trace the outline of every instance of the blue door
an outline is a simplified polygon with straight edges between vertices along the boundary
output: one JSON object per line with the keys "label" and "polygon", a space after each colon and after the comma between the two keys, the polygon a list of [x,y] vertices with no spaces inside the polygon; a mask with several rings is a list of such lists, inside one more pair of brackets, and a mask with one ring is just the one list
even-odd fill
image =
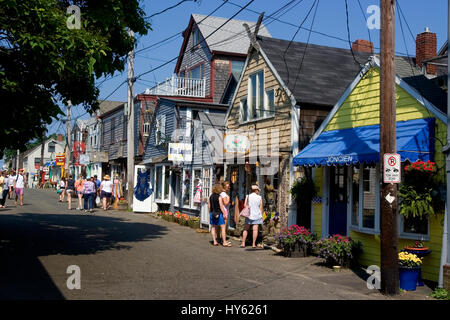
{"label": "blue door", "polygon": [[346,235],[347,231],[347,176],[348,166],[332,166],[330,169],[330,195],[329,218],[329,235],[339,234],[342,235]]}

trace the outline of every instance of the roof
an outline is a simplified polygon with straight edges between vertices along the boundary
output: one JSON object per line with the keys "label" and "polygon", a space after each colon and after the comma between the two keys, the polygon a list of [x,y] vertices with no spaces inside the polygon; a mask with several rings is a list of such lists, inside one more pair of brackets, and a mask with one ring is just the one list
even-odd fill
{"label": "roof", "polygon": [[[354,61],[351,51],[348,49],[337,48],[312,44],[308,44],[307,50],[305,54],[304,53],[307,44],[300,42],[292,42],[285,40],[259,36],[257,38],[260,45],[286,86],[289,88],[298,103],[312,104],[333,106],[361,69],[360,65]],[[355,56],[358,62],[364,64],[372,54],[354,51]],[[304,55],[303,64],[300,64]],[[289,48],[285,54],[286,49],[289,45]]]}
{"label": "roof", "polygon": [[211,109],[224,110],[225,112],[228,108],[228,105],[209,102],[203,102],[187,100],[165,98],[161,97],[160,100],[165,100],[173,102],[180,106],[184,106],[200,108]]}
{"label": "roof", "polygon": [[100,115],[104,115],[103,114],[113,110],[114,109],[124,104],[125,102],[118,101],[114,101],[104,100],[105,101],[101,101],[99,107]]}
{"label": "roof", "polygon": [[209,113],[199,112],[198,114],[199,118],[203,125],[204,129],[211,128],[225,128],[226,120],[225,114]]}
{"label": "roof", "polygon": [[[215,51],[236,53],[247,54],[247,52],[250,42],[244,27],[243,24],[247,23],[252,31],[255,29],[256,22],[232,19],[211,36],[205,40],[211,51]],[[214,31],[228,20],[227,18],[215,17],[208,17],[204,15],[194,14],[192,16],[204,38],[208,37]],[[262,23],[258,32],[261,36],[271,37],[270,33]]]}

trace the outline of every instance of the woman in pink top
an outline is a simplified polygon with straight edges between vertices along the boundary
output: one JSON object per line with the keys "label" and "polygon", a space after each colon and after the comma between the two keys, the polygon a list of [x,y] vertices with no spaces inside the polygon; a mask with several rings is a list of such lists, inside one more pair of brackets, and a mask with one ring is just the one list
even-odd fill
{"label": "woman in pink top", "polygon": [[83,191],[82,193],[84,181],[82,176],[80,175],[76,182],[75,183],[75,187],[78,198],[78,205],[77,210],[82,210],[83,208],[82,203]]}

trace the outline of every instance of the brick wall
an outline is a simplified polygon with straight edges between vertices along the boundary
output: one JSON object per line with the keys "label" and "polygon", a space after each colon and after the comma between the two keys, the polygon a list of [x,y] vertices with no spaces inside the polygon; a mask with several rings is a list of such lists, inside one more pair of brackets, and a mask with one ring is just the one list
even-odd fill
{"label": "brick wall", "polygon": [[358,39],[354,41],[352,45],[352,50],[355,51],[365,52],[369,53],[373,53],[373,43],[369,41],[361,39]]}
{"label": "brick wall", "polygon": [[[417,35],[416,42],[416,62],[421,69],[422,65],[422,61],[437,56],[437,41],[436,34],[431,32],[427,30],[426,31]],[[436,74],[436,65],[427,65],[427,74]]]}

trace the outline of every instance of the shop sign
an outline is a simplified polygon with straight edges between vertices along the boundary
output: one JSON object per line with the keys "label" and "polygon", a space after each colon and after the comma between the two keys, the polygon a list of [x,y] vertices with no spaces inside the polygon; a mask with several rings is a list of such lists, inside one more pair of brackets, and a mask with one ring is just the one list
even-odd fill
{"label": "shop sign", "polygon": [[83,155],[80,155],[80,159],[79,163],[82,165],[89,165],[90,161],[90,159],[89,155],[85,154],[81,154]]}
{"label": "shop sign", "polygon": [[65,162],[65,154],[57,154],[56,157],[56,165],[59,166],[64,166]]}
{"label": "shop sign", "polygon": [[250,146],[250,142],[248,137],[243,135],[226,135],[224,139],[224,148],[227,153],[245,153],[249,152]]}
{"label": "shop sign", "polygon": [[353,158],[351,155],[341,155],[337,156],[328,156],[327,163],[345,163],[347,164],[352,162]]}
{"label": "shop sign", "polygon": [[192,144],[182,143],[169,143],[168,152],[168,159],[169,161],[180,162],[192,162]]}
{"label": "shop sign", "polygon": [[383,177],[384,183],[400,183],[401,181],[401,172],[400,167],[401,163],[401,159],[399,154],[394,154],[388,153],[390,154],[384,154],[384,165],[383,170],[384,172]]}

